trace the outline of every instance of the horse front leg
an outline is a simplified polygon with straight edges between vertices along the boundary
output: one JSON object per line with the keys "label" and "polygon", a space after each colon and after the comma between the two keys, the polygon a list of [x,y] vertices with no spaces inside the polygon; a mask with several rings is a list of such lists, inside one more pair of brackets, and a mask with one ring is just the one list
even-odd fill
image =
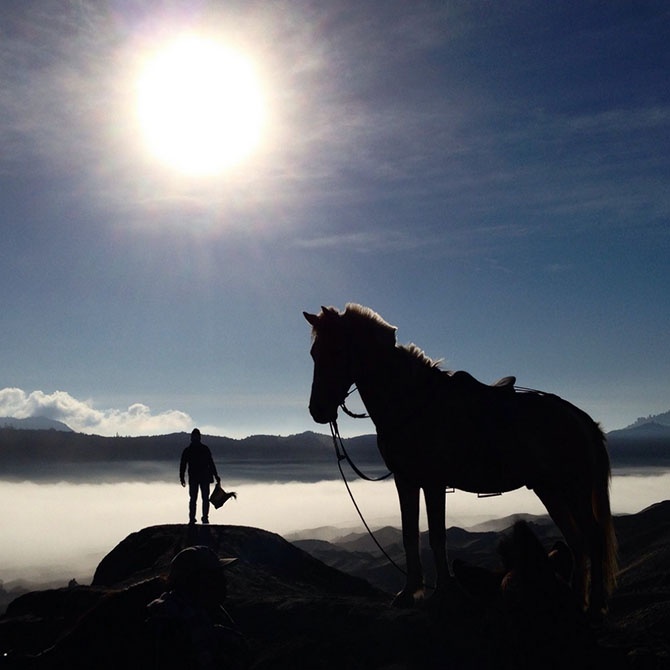
{"label": "horse front leg", "polygon": [[445,594],[449,579],[449,573],[446,548],[446,513],[445,509],[446,499],[445,485],[424,486],[424,494],[429,531],[429,540],[434,560],[436,573],[436,588],[434,596],[439,597]]}
{"label": "horse front leg", "polygon": [[393,605],[397,607],[410,607],[414,605],[415,601],[423,597],[423,572],[420,558],[419,543],[419,486],[406,481],[402,477],[395,475],[395,482],[400,504],[401,514],[403,544],[406,560],[406,580],[404,588],[394,598]]}

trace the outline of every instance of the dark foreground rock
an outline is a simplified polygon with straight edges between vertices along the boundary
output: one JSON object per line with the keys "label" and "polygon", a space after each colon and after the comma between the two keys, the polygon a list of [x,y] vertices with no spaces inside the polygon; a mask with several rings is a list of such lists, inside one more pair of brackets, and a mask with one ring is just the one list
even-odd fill
{"label": "dark foreground rock", "polygon": [[173,556],[182,548],[196,544],[208,545],[220,556],[235,556],[240,560],[228,569],[229,595],[227,608],[248,642],[251,668],[370,669],[507,668],[539,667],[548,668],[670,668],[670,502],[664,502],[635,515],[617,519],[622,569],[619,588],[604,623],[597,627],[575,620],[575,626],[541,624],[541,628],[518,627],[498,602],[481,603],[454,583],[445,602],[431,602],[417,610],[398,610],[390,607],[390,594],[370,586],[368,582],[328,566],[278,536],[258,529],[232,526],[155,526],[132,534],[111,551],[98,566],[92,585],[29,593],[14,600],[0,621],[0,666],[15,668],[110,668],[128,670],[153,667],[135,649],[145,642],[140,637],[147,604],[165,590],[164,579]]}

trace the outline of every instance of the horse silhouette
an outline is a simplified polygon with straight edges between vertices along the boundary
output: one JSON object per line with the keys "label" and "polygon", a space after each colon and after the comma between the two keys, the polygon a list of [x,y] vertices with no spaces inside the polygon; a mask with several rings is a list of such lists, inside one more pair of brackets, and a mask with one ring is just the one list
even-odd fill
{"label": "horse silhouette", "polygon": [[302,313],[312,327],[314,372],[309,407],[312,418],[319,423],[334,422],[350,388],[354,383],[376,428],[378,448],[387,466],[393,473],[400,504],[403,540],[406,562],[406,583],[393,603],[407,607],[423,596],[423,573],[419,553],[419,519],[420,489],[424,494],[429,530],[429,540],[437,571],[436,596],[446,594],[449,577],[445,543],[445,489],[451,487],[472,492],[506,492],[525,486],[535,492],[562,533],[575,558],[574,590],[592,612],[603,612],[616,578],[616,546],[609,501],[610,464],[602,429],[586,413],[560,397],[544,392],[515,389],[513,377],[491,387],[481,383],[465,372],[447,372],[414,345],[396,345],[396,329],[367,307],[349,303],[343,312],[324,306],[319,314]]}

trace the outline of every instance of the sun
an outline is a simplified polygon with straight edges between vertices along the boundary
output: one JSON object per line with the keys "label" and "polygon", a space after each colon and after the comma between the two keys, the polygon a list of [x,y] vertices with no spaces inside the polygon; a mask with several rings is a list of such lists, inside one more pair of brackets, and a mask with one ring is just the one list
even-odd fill
{"label": "sun", "polygon": [[216,175],[246,158],[259,144],[263,123],[263,102],[259,81],[250,61],[216,41],[195,36],[186,36],[155,52],[145,63],[137,80],[137,112],[144,139],[151,154],[170,167],[184,174],[195,176]]}

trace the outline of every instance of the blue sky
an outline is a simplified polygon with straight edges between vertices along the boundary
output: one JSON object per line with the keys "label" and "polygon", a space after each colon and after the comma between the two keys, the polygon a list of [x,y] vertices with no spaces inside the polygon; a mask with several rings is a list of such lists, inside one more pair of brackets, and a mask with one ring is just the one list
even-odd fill
{"label": "blue sky", "polygon": [[[398,328],[398,342],[414,342],[450,369],[465,369],[486,382],[513,373],[521,385],[555,392],[580,405],[611,430],[670,408],[670,138],[670,10],[666,2],[247,2],[74,1],[55,4],[35,1],[6,3],[0,26],[0,261],[2,328],[0,415],[46,414],[85,432],[129,435],[189,430],[194,425],[218,434],[289,433],[315,428],[306,409],[311,379],[310,334],[301,312],[354,301],[370,306]],[[157,162],[144,148],[135,113],[135,84],[142,55],[185,32],[207,35],[239,49],[253,62],[262,83],[266,120],[258,146],[244,161],[215,176],[187,177]],[[342,420],[343,433],[372,432],[371,424]]]}

